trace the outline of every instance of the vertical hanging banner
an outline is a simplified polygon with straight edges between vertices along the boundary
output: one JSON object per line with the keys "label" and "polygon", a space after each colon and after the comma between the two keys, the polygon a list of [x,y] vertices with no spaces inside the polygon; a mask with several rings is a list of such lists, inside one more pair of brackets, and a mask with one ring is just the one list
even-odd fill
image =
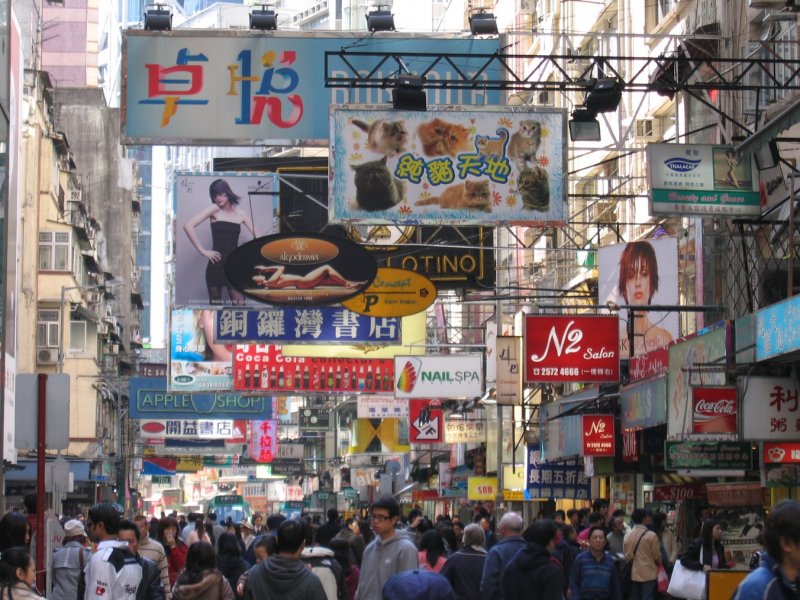
{"label": "vertical hanging banner", "polygon": [[738,403],[737,390],[735,386],[694,386],[692,390],[693,424],[693,433],[719,433],[738,434]]}
{"label": "vertical hanging banner", "polygon": [[278,424],[277,420],[255,420],[251,422],[250,453],[251,457],[256,461],[260,463],[268,463],[272,462],[278,451],[278,439],[277,434],[278,428]]}
{"label": "vertical hanging banner", "polygon": [[443,411],[441,407],[441,403],[437,400],[417,399],[409,399],[409,414],[411,425],[409,433],[409,441],[412,443],[440,443],[443,441],[444,419]]}
{"label": "vertical hanging banner", "polygon": [[583,456],[609,456],[613,457],[615,453],[615,443],[614,420],[613,415],[582,415],[583,449]]}
{"label": "vertical hanging banner", "polygon": [[232,347],[214,342],[214,310],[204,310],[180,309],[171,311],[170,353],[168,389],[174,392],[184,391],[193,392],[228,391],[232,389]]}
{"label": "vertical hanging banner", "polygon": [[497,404],[504,405],[521,404],[523,395],[523,361],[522,338],[518,336],[497,336],[496,341],[496,398]]}

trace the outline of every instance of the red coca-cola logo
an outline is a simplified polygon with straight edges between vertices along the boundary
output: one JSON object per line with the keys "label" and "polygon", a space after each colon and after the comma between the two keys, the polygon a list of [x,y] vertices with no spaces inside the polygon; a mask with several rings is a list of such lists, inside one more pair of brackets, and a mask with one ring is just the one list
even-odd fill
{"label": "red coca-cola logo", "polygon": [[693,433],[737,433],[738,429],[737,424],[738,407],[737,392],[735,387],[694,387],[693,392]]}
{"label": "red coca-cola logo", "polygon": [[735,400],[728,400],[708,401],[700,399],[694,406],[695,417],[726,415],[736,415],[736,404]]}

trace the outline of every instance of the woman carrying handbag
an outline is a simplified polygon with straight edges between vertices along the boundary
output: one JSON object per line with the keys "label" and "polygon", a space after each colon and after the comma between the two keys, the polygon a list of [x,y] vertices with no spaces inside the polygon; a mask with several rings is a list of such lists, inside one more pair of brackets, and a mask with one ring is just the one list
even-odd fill
{"label": "woman carrying handbag", "polygon": [[702,525],[699,537],[690,543],[686,550],[676,562],[671,578],[668,592],[671,596],[693,600],[701,600],[707,596],[705,573],[713,569],[728,568],[724,555],[724,551],[721,541],[721,527],[715,519],[706,519]]}

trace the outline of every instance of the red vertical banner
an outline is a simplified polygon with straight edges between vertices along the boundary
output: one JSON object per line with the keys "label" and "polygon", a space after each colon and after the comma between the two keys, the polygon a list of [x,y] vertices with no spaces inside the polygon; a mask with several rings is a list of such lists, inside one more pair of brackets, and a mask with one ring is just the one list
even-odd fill
{"label": "red vertical banner", "polygon": [[638,431],[634,430],[623,430],[621,435],[622,439],[622,458],[623,462],[636,462],[639,460],[638,445]]}
{"label": "red vertical banner", "polygon": [[251,420],[250,443],[249,449],[251,457],[256,461],[262,463],[268,463],[272,462],[278,451],[278,441],[277,436],[278,424],[278,420]]}
{"label": "red vertical banner", "polygon": [[437,400],[421,399],[409,399],[409,416],[410,420],[409,437],[409,442],[418,444],[425,443],[442,443],[443,439],[444,421],[443,411],[441,407],[441,402]]}
{"label": "red vertical banner", "polygon": [[582,415],[582,424],[583,456],[614,456],[615,452],[614,419],[613,415]]}

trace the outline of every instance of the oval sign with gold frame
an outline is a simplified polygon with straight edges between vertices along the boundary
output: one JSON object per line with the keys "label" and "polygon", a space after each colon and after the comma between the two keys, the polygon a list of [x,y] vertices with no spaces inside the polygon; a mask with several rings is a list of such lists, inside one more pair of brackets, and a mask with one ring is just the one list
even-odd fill
{"label": "oval sign with gold frame", "polygon": [[434,302],[437,296],[436,286],[426,277],[415,272],[403,269],[383,267],[378,269],[376,276],[370,285],[360,293],[340,303],[351,311],[367,316],[380,317],[397,317],[408,316],[425,310]]}

